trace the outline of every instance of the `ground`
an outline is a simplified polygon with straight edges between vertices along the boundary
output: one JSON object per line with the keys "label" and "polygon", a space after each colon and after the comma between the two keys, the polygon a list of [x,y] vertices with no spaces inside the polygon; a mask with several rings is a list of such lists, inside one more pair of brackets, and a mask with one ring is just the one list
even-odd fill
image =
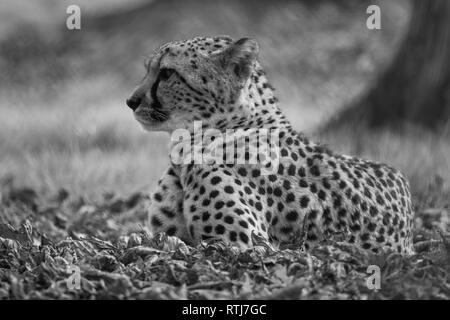
{"label": "ground", "polygon": [[[14,28],[2,26],[0,58],[0,213],[0,298],[128,298],[355,298],[450,298],[449,266],[450,146],[448,135],[412,127],[401,132],[379,130],[354,133],[352,127],[324,134],[314,129],[364,91],[395,50],[407,22],[408,9],[405,1],[378,1],[384,13],[381,31],[369,31],[365,26],[365,1],[339,5],[334,1],[287,1],[275,4],[260,1],[194,2],[169,0],[152,3],[144,10],[117,13],[114,9],[106,17],[98,18],[99,10],[83,18],[81,32],[65,31],[65,9],[12,11],[18,14],[30,13],[32,20],[21,16],[17,26],[10,8],[3,11]],[[262,63],[278,94],[283,109],[296,128],[327,144],[336,151],[384,162],[401,170],[410,180],[416,214],[415,242],[420,253],[410,257],[388,254],[379,257],[368,256],[340,243],[325,243],[308,254],[294,247],[262,255],[252,251],[239,254],[221,244],[195,248],[180,245],[176,239],[149,239],[146,233],[146,214],[142,207],[143,200],[156,182],[167,161],[167,136],[142,133],[125,104],[125,100],[144,73],[144,55],[163,42],[195,36],[228,34],[234,37],[253,36],[260,42]],[[366,287],[368,265],[378,265],[381,269],[381,289],[375,292]],[[71,256],[73,265],[81,268],[81,290],[68,290],[66,281],[70,275],[67,268]]]}
{"label": "ground", "polygon": [[[222,243],[204,244],[196,248],[187,246],[174,237],[149,238],[145,230],[146,215],[142,203],[145,196],[137,193],[127,198],[118,198],[110,194],[100,203],[86,203],[82,198],[72,201],[68,200],[68,192],[63,190],[49,199],[42,198],[31,189],[17,189],[4,185],[2,191],[2,219],[10,221],[12,225],[0,224],[0,298],[67,299],[73,298],[122,299],[127,298],[150,299],[401,299],[450,299],[450,229],[448,225],[448,210],[431,209],[418,212],[414,239],[418,254],[408,257],[393,253],[376,256],[370,255],[341,243],[324,243],[308,253],[293,245],[278,252],[255,250],[240,253]],[[369,265],[379,266],[381,271],[380,290],[374,290],[367,287]],[[71,274],[69,267],[74,265],[80,268],[80,289],[67,287]]]}

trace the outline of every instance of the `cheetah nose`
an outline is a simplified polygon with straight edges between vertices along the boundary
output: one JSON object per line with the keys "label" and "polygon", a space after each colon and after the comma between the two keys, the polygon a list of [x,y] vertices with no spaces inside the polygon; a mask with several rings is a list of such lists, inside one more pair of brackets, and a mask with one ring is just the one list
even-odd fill
{"label": "cheetah nose", "polygon": [[134,111],[138,108],[141,102],[141,99],[134,97],[132,97],[126,100],[126,102],[127,106],[131,108]]}

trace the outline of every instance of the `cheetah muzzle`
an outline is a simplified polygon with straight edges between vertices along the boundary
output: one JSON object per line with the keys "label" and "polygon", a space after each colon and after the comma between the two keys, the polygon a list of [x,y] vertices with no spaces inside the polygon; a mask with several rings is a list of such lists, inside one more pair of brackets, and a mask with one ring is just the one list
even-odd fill
{"label": "cheetah muzzle", "polygon": [[[176,163],[171,159],[170,164],[160,180],[149,207],[149,224],[153,233],[163,232],[194,245],[204,240],[215,239],[231,243],[244,249],[254,246],[255,236],[275,246],[304,239],[306,248],[337,235],[348,242],[375,253],[388,249],[408,254],[412,253],[412,227],[413,213],[408,183],[401,173],[387,165],[337,154],[318,144],[312,142],[293,129],[278,107],[278,101],[258,61],[258,45],[254,40],[246,38],[235,41],[228,37],[200,38],[167,43],[154,52],[146,65],[146,76],[127,101],[136,118],[146,130],[173,133],[181,128],[193,133],[195,122],[201,122],[202,129],[214,128],[220,132],[235,130],[246,133],[264,129],[277,130],[279,157],[275,168],[269,173],[264,173],[260,164],[234,163]],[[240,156],[247,158],[255,156],[245,149]]]}

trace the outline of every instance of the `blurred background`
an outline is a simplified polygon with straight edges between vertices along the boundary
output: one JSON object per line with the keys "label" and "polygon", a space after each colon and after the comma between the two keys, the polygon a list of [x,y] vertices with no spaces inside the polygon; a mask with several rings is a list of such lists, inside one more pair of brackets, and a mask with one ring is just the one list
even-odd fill
{"label": "blurred background", "polygon": [[[70,196],[97,199],[108,193],[123,195],[148,189],[154,185],[167,164],[167,135],[142,132],[124,101],[144,75],[144,58],[164,42],[200,36],[229,35],[235,38],[255,37],[260,45],[260,60],[277,92],[282,108],[297,129],[309,134],[337,151],[385,162],[400,169],[409,177],[416,204],[425,206],[448,203],[450,192],[450,147],[448,114],[450,95],[449,42],[450,22],[449,1],[366,0],[284,0],[278,1],[256,0],[239,1],[197,0],[135,0],[131,1],[107,0],[96,1],[80,0],[1,0],[0,6],[0,185],[26,186],[42,194],[53,194],[64,188]],[[67,5],[78,4],[81,9],[81,30],[66,29]],[[373,3],[381,7],[381,30],[368,30],[366,8]]]}

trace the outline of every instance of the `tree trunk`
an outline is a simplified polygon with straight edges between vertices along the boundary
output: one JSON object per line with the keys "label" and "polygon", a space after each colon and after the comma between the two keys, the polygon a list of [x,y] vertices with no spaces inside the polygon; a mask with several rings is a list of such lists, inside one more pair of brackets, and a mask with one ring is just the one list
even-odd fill
{"label": "tree trunk", "polygon": [[432,128],[436,128],[440,125],[448,122],[450,114],[450,0],[414,0],[412,14],[409,28],[401,45],[389,68],[382,73],[371,90],[359,102],[342,112],[335,120],[331,122],[331,126],[352,122],[364,123],[370,127],[386,126],[395,127],[407,123],[413,123]]}

